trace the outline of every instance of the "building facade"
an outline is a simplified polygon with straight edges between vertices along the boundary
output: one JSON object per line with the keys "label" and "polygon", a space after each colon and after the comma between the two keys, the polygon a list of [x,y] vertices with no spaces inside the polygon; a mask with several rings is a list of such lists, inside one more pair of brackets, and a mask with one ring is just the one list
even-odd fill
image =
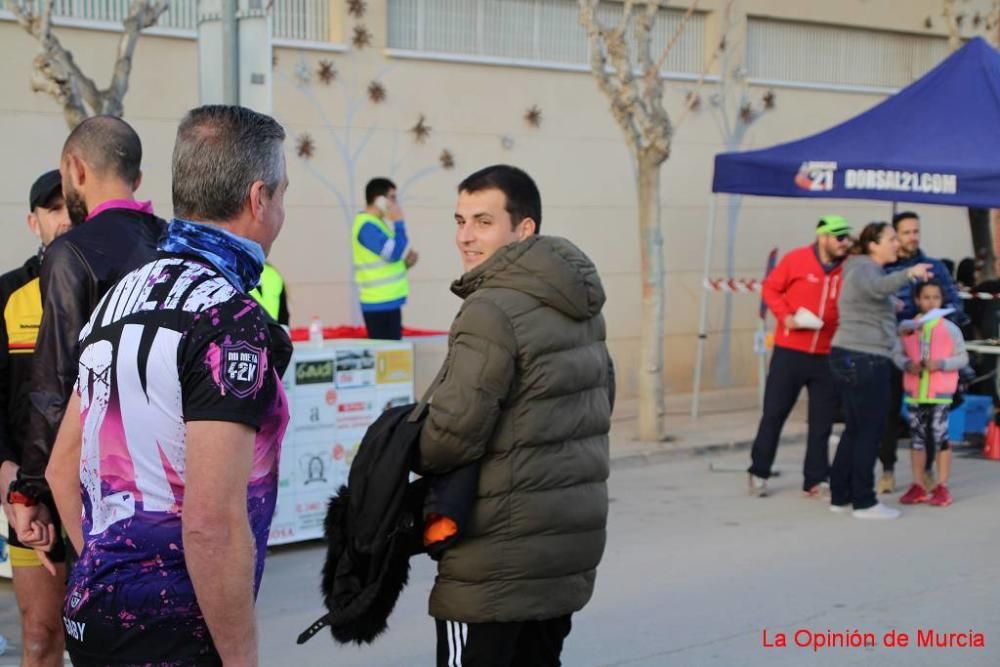
{"label": "building facade", "polygon": [[[286,226],[271,256],[290,287],[293,326],[318,315],[327,324],[351,322],[357,315],[351,275],[350,224],[368,178],[387,175],[399,184],[413,246],[422,257],[411,273],[411,295],[403,317],[408,326],[445,330],[460,304],[447,287],[461,272],[453,242],[455,187],[465,175],[485,165],[504,161],[524,168],[536,178],[543,194],[544,233],[570,237],[594,259],[606,284],[609,345],[617,362],[622,395],[635,393],[641,297],[635,171],[621,134],[588,68],[588,45],[575,0],[367,0],[360,18],[342,0],[275,0],[273,11],[273,114],[288,130],[289,181]],[[683,9],[661,9],[652,40],[655,54],[679,34],[664,66],[667,105],[676,126],[671,155],[662,172],[662,211],[666,269],[665,376],[669,391],[687,391],[692,379],[713,156],[728,147],[757,148],[806,136],[852,117],[922,75],[949,53],[941,0],[847,0],[835,4],[786,0],[705,0],[687,20]],[[49,96],[31,91],[32,62],[39,46],[6,12],[0,12],[0,129],[4,138],[0,174],[0,215],[7,225],[0,266],[15,267],[33,250],[33,239],[23,224],[27,188],[37,174],[56,165],[67,130],[60,109]],[[183,112],[199,103],[196,0],[174,0],[168,13],[139,39],[124,113],[143,138],[145,151],[142,195],[166,218],[170,213],[170,157],[176,125]],[[888,204],[861,201],[821,202],[756,198],[721,199],[711,264],[714,276],[761,277],[770,249],[782,252],[811,241],[816,220],[827,212],[843,213],[856,226],[892,215]],[[759,298],[737,295],[730,300],[714,293],[710,298],[705,387],[756,383],[753,343]],[[97,85],[107,85],[126,1],[56,0],[56,33]],[[924,247],[933,254],[958,260],[972,253],[965,210],[919,206],[925,224]],[[959,2],[965,36],[983,33],[990,1]],[[620,17],[620,4],[604,0],[601,17],[610,22]],[[728,354],[720,358],[724,328],[730,332]]]}

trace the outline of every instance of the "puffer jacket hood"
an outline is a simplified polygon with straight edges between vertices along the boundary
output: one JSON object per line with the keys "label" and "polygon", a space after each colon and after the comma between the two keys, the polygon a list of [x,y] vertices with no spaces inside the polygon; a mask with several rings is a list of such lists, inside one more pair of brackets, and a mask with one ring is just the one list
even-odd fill
{"label": "puffer jacket hood", "polygon": [[526,294],[578,321],[587,320],[599,314],[606,300],[605,293],[595,266],[583,252],[568,240],[557,237],[532,236],[527,240],[509,245],[499,250],[485,262],[453,283],[452,291],[464,300],[481,287],[495,287],[513,289]]}

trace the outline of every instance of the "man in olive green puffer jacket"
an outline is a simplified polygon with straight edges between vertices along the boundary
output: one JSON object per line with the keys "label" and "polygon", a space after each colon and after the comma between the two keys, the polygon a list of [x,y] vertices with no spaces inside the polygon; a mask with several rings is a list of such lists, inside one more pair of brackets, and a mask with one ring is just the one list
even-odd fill
{"label": "man in olive green puffer jacket", "polygon": [[501,164],[472,174],[459,187],[456,241],[466,272],[451,288],[464,302],[450,330],[446,377],[435,393],[419,442],[424,473],[443,473],[477,461],[481,473],[469,524],[457,544],[444,552],[430,600],[430,613],[437,621],[438,665],[453,667],[557,665],[572,613],[582,609],[591,597],[606,538],[609,427],[614,398],[614,371],[605,343],[604,292],[594,264],[567,239],[537,236],[542,216],[538,188],[525,172]]}

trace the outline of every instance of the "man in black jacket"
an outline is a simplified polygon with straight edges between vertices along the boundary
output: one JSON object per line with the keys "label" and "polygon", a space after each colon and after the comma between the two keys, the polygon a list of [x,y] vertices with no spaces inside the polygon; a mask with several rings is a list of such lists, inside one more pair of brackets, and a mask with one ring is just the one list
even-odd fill
{"label": "man in black jacket", "polygon": [[[6,499],[6,489],[17,475],[28,419],[28,395],[34,347],[41,315],[41,302],[38,277],[43,251],[55,238],[68,230],[70,224],[62,194],[59,170],[53,170],[40,176],[30,188],[28,226],[41,242],[41,248],[19,268],[0,276],[0,310],[3,314],[3,325],[0,329],[0,460],[0,487],[3,491],[3,509],[8,519],[8,539],[15,595],[20,615],[24,665],[43,667],[62,665],[64,645],[61,610],[65,590],[63,565],[56,566],[57,577],[48,575],[33,550],[22,547],[13,528],[12,513]],[[58,554],[52,554],[52,560],[61,560]]]}
{"label": "man in black jacket", "polygon": [[30,422],[19,475],[10,488],[17,533],[22,543],[43,550],[49,548],[57,534],[57,523],[44,473],[77,371],[79,333],[102,296],[120,277],[151,260],[166,224],[153,215],[151,203],[135,201],[134,194],[141,182],[141,141],[132,127],[119,118],[101,115],[85,120],[71,133],[64,144],[60,166],[63,193],[74,228],[51,245],[45,255],[40,274],[43,313],[37,341],[38,362],[32,367]]}

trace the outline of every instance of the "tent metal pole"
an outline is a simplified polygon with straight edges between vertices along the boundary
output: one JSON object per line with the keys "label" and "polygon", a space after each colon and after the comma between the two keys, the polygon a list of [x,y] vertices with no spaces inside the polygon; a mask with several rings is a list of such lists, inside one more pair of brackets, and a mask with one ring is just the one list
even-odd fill
{"label": "tent metal pole", "polygon": [[692,394],[691,416],[696,419],[699,415],[701,383],[702,379],[705,345],[707,334],[707,311],[709,294],[706,286],[709,276],[710,266],[713,248],[716,213],[717,197],[713,192],[709,199],[708,223],[706,229],[705,250],[702,279],[700,286],[701,297],[697,349]]}
{"label": "tent metal pole", "polygon": [[892,202],[891,213],[893,219],[898,212],[898,202],[894,201]]}

